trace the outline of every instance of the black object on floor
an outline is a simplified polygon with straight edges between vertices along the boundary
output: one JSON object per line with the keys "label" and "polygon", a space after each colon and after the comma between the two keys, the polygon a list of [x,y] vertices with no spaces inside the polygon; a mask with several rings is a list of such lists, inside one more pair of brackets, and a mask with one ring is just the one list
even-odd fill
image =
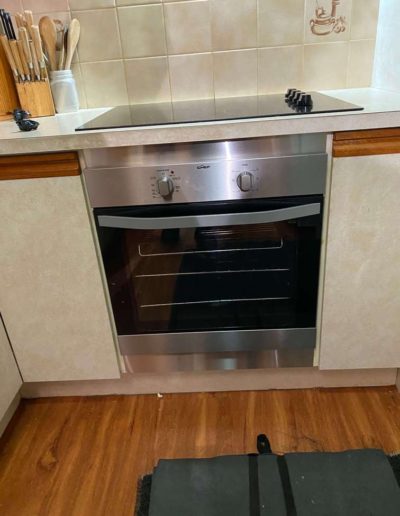
{"label": "black object on floor", "polygon": [[323,516],[398,516],[400,512],[400,455],[388,457],[379,449],[353,450],[336,453],[294,453],[278,456],[267,452],[269,444],[261,447],[258,441],[259,455],[218,457],[210,459],[192,459],[160,460],[153,474],[143,477],[138,493],[136,516]]}

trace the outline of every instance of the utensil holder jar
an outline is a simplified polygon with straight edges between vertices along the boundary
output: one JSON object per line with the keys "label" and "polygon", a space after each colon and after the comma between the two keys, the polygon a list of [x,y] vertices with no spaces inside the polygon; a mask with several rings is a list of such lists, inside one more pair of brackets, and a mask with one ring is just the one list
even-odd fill
{"label": "utensil holder jar", "polygon": [[51,86],[55,105],[57,113],[62,113],[75,112],[79,110],[79,99],[75,80],[71,70],[63,70],[59,71],[55,71],[51,72]]}

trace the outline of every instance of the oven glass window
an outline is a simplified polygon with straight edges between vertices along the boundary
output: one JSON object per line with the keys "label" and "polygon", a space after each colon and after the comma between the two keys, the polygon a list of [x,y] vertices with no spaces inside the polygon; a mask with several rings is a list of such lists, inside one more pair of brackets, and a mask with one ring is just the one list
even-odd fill
{"label": "oven glass window", "polygon": [[[98,227],[103,258],[114,314],[119,335],[174,332],[315,327],[318,284],[321,226],[322,215],[269,223],[205,227],[140,230]],[[302,203],[304,199],[258,201],[244,207],[235,203],[208,203],[207,207],[174,207],[175,212],[181,208],[180,215],[188,210],[201,210],[209,212],[277,209]],[[95,211],[115,215],[134,216],[159,216],[152,207]],[[172,216],[165,208],[161,213],[165,217]],[[306,202],[315,201],[314,196]]]}

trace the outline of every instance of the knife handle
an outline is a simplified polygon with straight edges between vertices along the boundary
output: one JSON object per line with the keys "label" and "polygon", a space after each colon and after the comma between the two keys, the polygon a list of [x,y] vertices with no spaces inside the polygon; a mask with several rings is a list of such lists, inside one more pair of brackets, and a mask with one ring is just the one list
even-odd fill
{"label": "knife handle", "polygon": [[10,47],[19,76],[24,80],[25,80],[24,70],[22,65],[16,40],[10,40],[9,43]]}
{"label": "knife handle", "polygon": [[18,81],[19,79],[19,75],[15,61],[11,50],[9,41],[6,35],[0,35],[1,44],[2,44],[5,53],[8,61],[16,80]]}
{"label": "knife handle", "polygon": [[16,39],[16,37],[13,25],[9,11],[4,13],[4,18],[7,24],[9,30],[10,36],[11,34],[11,39]]}
{"label": "knife handle", "polygon": [[35,46],[33,41],[30,41],[29,44],[32,57],[33,66],[36,79],[39,80],[40,80],[40,69],[38,61],[36,54]]}
{"label": "knife handle", "polygon": [[16,40],[19,55],[22,66],[23,72],[25,76],[25,77],[29,82],[30,78],[30,72],[29,68],[24,51],[24,49],[23,44],[21,40]]}
{"label": "knife handle", "polygon": [[29,35],[30,38],[33,39],[32,32],[32,26],[34,23],[32,10],[25,10],[24,13],[25,25],[28,31]]}
{"label": "knife handle", "polygon": [[22,42],[23,51],[29,70],[29,74],[32,80],[34,77],[34,69],[32,56],[29,43],[28,32],[26,28],[25,27],[21,27],[18,29],[20,41]]}
{"label": "knife handle", "polygon": [[24,18],[22,14],[17,12],[16,14],[15,12],[15,21],[18,29],[26,26]]}
{"label": "knife handle", "polygon": [[36,55],[39,63],[40,69],[40,75],[42,80],[47,79],[47,73],[42,46],[40,34],[38,25],[33,25],[31,26]]}

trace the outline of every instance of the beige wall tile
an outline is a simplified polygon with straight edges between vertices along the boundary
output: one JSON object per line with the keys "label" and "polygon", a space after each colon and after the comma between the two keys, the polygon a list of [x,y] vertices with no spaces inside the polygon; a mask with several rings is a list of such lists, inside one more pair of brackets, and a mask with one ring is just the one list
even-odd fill
{"label": "beige wall tile", "polygon": [[311,45],[305,45],[304,50],[304,81],[303,86],[305,90],[320,89],[338,89],[346,87],[347,68],[349,47],[347,42],[330,43]]}
{"label": "beige wall tile", "polygon": [[236,51],[220,52],[214,53],[214,77],[215,97],[221,97],[257,95],[257,49]]}
{"label": "beige wall tile", "polygon": [[211,53],[205,53],[203,54],[198,54],[170,56],[169,60],[172,100],[184,100],[200,98],[214,98],[213,69],[213,58]]}
{"label": "beige wall tile", "polygon": [[198,1],[193,1],[166,3],[164,8],[168,54],[174,54],[200,52],[205,52],[211,50],[211,33],[209,3],[208,0],[202,0]]}
{"label": "beige wall tile", "polygon": [[364,40],[360,41],[350,41],[348,67],[347,88],[369,87],[371,85],[373,64],[375,49],[375,40]]}
{"label": "beige wall tile", "polygon": [[36,13],[47,13],[61,11],[68,11],[69,9],[68,0],[23,0],[23,5],[25,10],[30,10]]}
{"label": "beige wall tile", "polygon": [[38,24],[41,17],[45,15],[49,15],[52,19],[57,19],[63,22],[64,24],[68,25],[70,22],[71,18],[71,14],[69,10],[67,11],[57,12],[53,12],[47,11],[39,13],[34,13],[33,15],[34,21],[37,25]]}
{"label": "beige wall tile", "polygon": [[277,47],[258,49],[258,94],[277,93],[282,92],[291,87],[301,88],[303,81],[303,46],[299,46]]}
{"label": "beige wall tile", "polygon": [[22,0],[1,0],[1,8],[2,8],[9,12],[13,13],[18,12],[23,10],[23,7]]}
{"label": "beige wall tile", "polygon": [[[95,9],[106,8],[115,6],[115,0],[69,0],[70,10],[82,10]],[[32,0],[35,1],[37,0]]]}
{"label": "beige wall tile", "polygon": [[258,46],[278,46],[298,44],[303,43],[304,35],[304,2],[299,0],[258,0]]}
{"label": "beige wall tile", "polygon": [[123,52],[124,57],[141,57],[166,55],[165,29],[164,24],[163,9],[161,4],[148,5],[118,8],[118,15],[120,27]]}
{"label": "beige wall tile", "polygon": [[171,95],[169,79],[168,62],[168,57],[153,57],[151,58],[130,59],[125,61],[125,65],[129,103],[133,104],[138,103],[165,102],[171,100]]}
{"label": "beige wall tile", "polygon": [[[313,34],[310,24],[310,20],[315,18],[316,0],[306,0],[305,31],[305,43],[326,43],[332,41],[346,41],[350,39],[351,27],[351,10],[352,0],[342,0],[337,7],[336,18],[337,19],[341,16],[345,16],[345,30],[342,32],[337,32],[333,31],[326,35],[317,35]],[[331,1],[319,2],[320,6],[326,9],[327,13],[331,12]]]}
{"label": "beige wall tile", "polygon": [[128,98],[123,61],[120,60],[116,61],[110,61],[90,63],[81,63],[81,69],[87,97],[87,103],[89,108],[96,107],[108,107],[127,104]]}
{"label": "beige wall tile", "polygon": [[72,17],[79,19],[81,26],[81,34],[78,49],[79,57],[82,62],[101,61],[120,58],[122,55],[119,35],[117,18],[115,9],[103,10],[80,11],[71,13]]}
{"label": "beige wall tile", "polygon": [[213,50],[223,50],[249,48],[257,46],[257,7],[256,0],[237,1],[235,0],[210,0],[212,34]]}
{"label": "beige wall tile", "polygon": [[352,10],[351,33],[351,39],[371,39],[375,38],[377,30],[377,23],[379,11],[379,0],[352,0]]}
{"label": "beige wall tile", "polygon": [[116,5],[119,6],[126,6],[139,5],[150,4],[161,3],[162,0],[116,0]]}
{"label": "beige wall tile", "polygon": [[80,109],[84,109],[87,108],[87,102],[85,90],[84,86],[84,82],[82,76],[80,65],[79,63],[76,63],[72,65],[71,69],[75,79],[78,92],[79,99]]}

